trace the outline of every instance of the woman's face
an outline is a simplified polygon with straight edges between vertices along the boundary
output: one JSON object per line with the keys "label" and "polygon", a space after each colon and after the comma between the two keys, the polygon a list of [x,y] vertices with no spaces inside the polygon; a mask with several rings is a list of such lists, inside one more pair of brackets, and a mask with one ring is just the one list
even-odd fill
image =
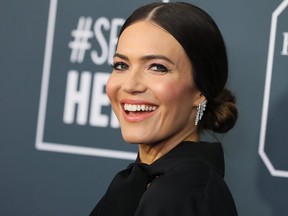
{"label": "woman's face", "polygon": [[196,108],[203,99],[193,82],[192,75],[192,66],[184,50],[174,37],[160,27],[152,23],[145,21],[140,21],[126,28],[119,39],[118,45],[114,59],[113,71],[108,81],[106,90],[111,102],[114,111],[120,123],[123,138],[127,143],[148,144],[169,144],[169,142],[178,143],[184,140],[198,140],[194,124]]}

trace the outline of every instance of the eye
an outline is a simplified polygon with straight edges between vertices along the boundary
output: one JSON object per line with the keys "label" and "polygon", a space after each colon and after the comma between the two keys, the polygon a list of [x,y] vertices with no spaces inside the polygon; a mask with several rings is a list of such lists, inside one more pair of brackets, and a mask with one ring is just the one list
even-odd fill
{"label": "eye", "polygon": [[148,69],[158,72],[160,72],[165,73],[169,71],[167,67],[166,67],[162,64],[158,63],[154,63],[150,65]]}
{"label": "eye", "polygon": [[124,63],[126,62],[119,61],[121,62],[115,62],[112,66],[112,67],[114,70],[123,71],[128,69],[129,68],[128,64]]}

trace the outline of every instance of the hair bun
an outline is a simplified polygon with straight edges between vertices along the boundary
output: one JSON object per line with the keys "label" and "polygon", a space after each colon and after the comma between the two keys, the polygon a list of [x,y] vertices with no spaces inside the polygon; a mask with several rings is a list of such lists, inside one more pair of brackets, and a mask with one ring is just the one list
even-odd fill
{"label": "hair bun", "polygon": [[223,89],[217,96],[212,103],[208,101],[207,106],[207,111],[208,112],[204,113],[202,124],[202,128],[205,129],[213,131],[219,133],[224,133],[230,130],[235,125],[238,115],[238,111],[235,102],[235,96],[227,89]]}

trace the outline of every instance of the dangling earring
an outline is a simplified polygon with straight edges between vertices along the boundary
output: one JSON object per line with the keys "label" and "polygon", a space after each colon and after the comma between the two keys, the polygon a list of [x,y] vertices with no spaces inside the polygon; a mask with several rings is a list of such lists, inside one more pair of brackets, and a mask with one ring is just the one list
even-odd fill
{"label": "dangling earring", "polygon": [[197,111],[195,121],[195,125],[198,125],[199,121],[202,119],[203,115],[204,112],[206,108],[207,100],[202,101],[199,105],[198,104]]}

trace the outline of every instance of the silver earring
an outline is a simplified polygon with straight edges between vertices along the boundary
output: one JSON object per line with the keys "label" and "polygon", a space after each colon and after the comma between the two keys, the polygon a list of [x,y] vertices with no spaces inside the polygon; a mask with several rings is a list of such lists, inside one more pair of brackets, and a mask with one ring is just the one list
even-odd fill
{"label": "silver earring", "polygon": [[202,101],[199,105],[198,104],[196,115],[195,121],[195,125],[198,125],[199,121],[202,119],[203,115],[204,112],[206,108],[207,100]]}

